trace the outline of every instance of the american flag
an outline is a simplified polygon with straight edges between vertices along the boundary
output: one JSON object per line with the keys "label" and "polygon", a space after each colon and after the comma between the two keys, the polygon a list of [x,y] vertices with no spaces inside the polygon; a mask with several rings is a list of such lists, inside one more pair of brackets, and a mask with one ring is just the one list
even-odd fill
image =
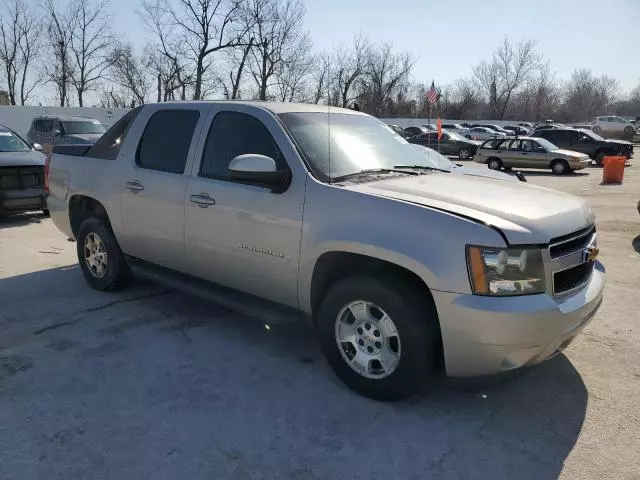
{"label": "american flag", "polygon": [[431,86],[429,90],[426,94],[426,97],[427,101],[433,105],[436,103],[437,99],[437,91],[435,87],[433,80]]}

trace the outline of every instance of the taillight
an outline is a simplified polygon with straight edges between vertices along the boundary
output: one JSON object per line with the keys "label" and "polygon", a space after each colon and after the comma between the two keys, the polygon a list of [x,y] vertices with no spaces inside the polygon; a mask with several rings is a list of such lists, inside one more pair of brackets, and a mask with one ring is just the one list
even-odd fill
{"label": "taillight", "polygon": [[46,155],[44,167],[44,188],[46,193],[49,193],[49,168],[51,156],[51,153],[50,153]]}

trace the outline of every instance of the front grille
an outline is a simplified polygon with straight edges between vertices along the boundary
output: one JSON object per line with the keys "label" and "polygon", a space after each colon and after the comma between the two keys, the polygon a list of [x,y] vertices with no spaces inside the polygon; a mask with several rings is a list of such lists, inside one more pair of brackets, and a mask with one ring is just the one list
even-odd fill
{"label": "front grille", "polygon": [[18,190],[36,187],[40,187],[44,186],[44,167],[40,166],[27,166],[23,167],[0,167],[0,189],[5,190]]}
{"label": "front grille", "polygon": [[569,291],[587,282],[593,270],[594,262],[588,262],[576,266],[556,273],[554,275],[554,294],[560,294]]}
{"label": "front grille", "polygon": [[590,243],[593,236],[596,232],[595,225],[591,225],[591,226],[570,234],[555,238],[551,242],[550,249],[550,255],[552,259],[558,258],[573,252],[586,248]]}

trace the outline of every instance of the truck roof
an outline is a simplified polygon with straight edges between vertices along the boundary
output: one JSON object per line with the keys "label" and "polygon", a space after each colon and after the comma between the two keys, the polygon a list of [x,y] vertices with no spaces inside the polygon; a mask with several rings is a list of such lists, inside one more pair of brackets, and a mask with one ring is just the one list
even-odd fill
{"label": "truck roof", "polygon": [[[327,105],[310,104],[300,103],[271,102],[267,101],[240,100],[206,100],[202,101],[177,101],[151,104],[151,105],[176,104],[210,104],[210,103],[234,105],[240,104],[253,106],[270,111],[275,114],[300,112],[317,113],[327,113],[329,108]],[[331,113],[340,113],[358,115],[365,115],[367,114],[347,108],[335,107],[331,106]]]}

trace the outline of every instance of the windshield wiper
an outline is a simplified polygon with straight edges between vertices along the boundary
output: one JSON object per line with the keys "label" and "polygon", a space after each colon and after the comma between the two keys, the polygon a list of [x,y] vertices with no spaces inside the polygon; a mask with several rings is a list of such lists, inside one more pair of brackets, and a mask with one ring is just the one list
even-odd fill
{"label": "windshield wiper", "polygon": [[367,169],[352,173],[331,178],[332,181],[341,181],[362,175],[375,174],[380,174],[393,173],[393,172],[405,174],[418,175],[418,172],[409,172],[405,170],[383,168],[379,169]]}
{"label": "windshield wiper", "polygon": [[448,170],[428,166],[420,165],[394,165],[394,168],[400,169],[401,168],[422,169],[422,170],[437,171],[449,173],[451,172]]}

